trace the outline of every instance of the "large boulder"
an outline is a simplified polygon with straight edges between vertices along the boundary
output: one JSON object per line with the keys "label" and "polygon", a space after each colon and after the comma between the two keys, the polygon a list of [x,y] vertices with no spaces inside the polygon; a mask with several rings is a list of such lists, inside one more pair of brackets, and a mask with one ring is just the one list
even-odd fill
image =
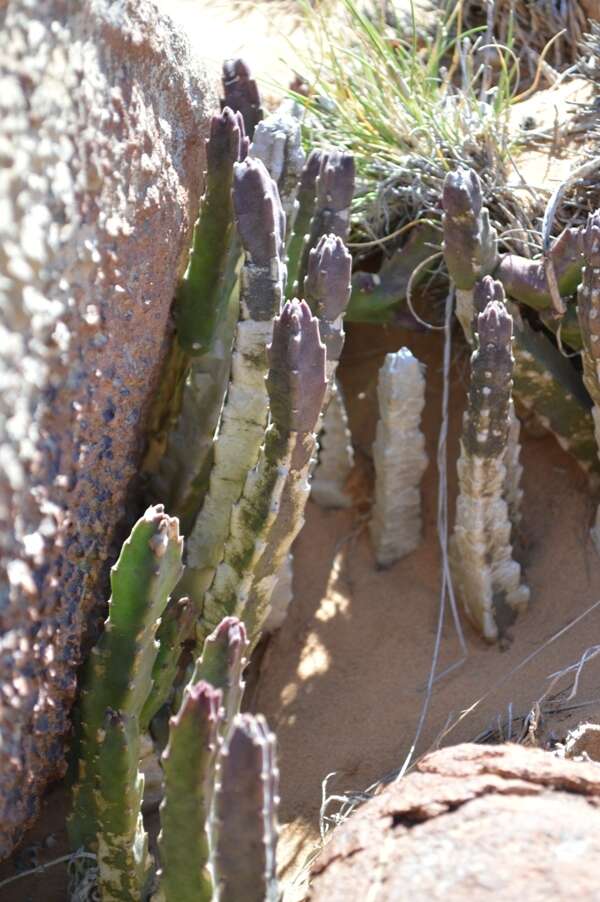
{"label": "large boulder", "polygon": [[514,902],[519,899],[535,902],[572,898],[600,900],[596,866],[600,853],[600,766],[563,760],[541,750],[512,745],[493,747],[466,744],[427,755],[413,773],[387,787],[337,829],[312,868],[311,902],[345,902],[349,899],[365,899],[460,902]]}
{"label": "large boulder", "polygon": [[106,596],[108,568],[127,524],[132,484],[143,451],[145,418],[156,387],[169,338],[170,308],[176,282],[183,269],[201,191],[207,121],[216,104],[215,90],[192,57],[186,41],[149,0],[0,0],[0,855],[6,855],[35,812],[45,783],[64,773],[64,748],[83,634]]}

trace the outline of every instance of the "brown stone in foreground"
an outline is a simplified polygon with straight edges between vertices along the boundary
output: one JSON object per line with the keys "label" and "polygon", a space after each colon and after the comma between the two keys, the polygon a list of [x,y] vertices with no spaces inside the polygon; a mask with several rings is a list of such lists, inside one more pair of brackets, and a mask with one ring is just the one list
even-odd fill
{"label": "brown stone in foreground", "polygon": [[44,784],[64,771],[64,746],[83,632],[106,598],[108,570],[136,514],[127,508],[144,443],[145,422],[169,339],[169,315],[175,287],[184,268],[201,190],[208,116],[216,108],[216,96],[182,36],[150,0],[7,0],[0,4],[0,208],[0,661],[0,858],[6,854],[35,815]]}
{"label": "brown stone in foreground", "polygon": [[351,899],[422,902],[433,900],[457,900],[507,902],[575,898],[600,900],[597,863],[600,856],[600,766],[563,760],[541,750],[512,745],[493,747],[466,744],[435,752],[425,757],[406,778],[387,787],[338,828],[313,866],[309,899],[313,902],[344,902]]}

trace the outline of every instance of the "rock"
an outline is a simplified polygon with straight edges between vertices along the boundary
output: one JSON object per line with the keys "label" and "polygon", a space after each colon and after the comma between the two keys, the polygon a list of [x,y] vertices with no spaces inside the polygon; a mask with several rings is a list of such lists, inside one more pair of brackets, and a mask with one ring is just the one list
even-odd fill
{"label": "rock", "polygon": [[0,857],[6,854],[35,815],[43,785],[64,772],[64,746],[83,632],[106,596],[108,568],[127,529],[128,490],[137,471],[144,442],[144,422],[169,340],[169,312],[176,282],[184,267],[201,188],[208,117],[216,108],[216,91],[191,56],[187,43],[150,0],[7,0],[0,4],[0,702]]}
{"label": "rock", "polygon": [[600,724],[588,723],[584,723],[568,733],[564,746],[564,756],[571,759],[590,760],[596,762],[600,762]]}
{"label": "rock", "polygon": [[309,899],[318,902],[368,898],[422,902],[433,900],[514,902],[515,898],[535,902],[555,898],[600,899],[596,864],[600,850],[600,769],[596,764],[565,761],[548,752],[511,745],[494,747],[465,744],[427,755],[407,777],[390,785],[337,828],[313,866]]}

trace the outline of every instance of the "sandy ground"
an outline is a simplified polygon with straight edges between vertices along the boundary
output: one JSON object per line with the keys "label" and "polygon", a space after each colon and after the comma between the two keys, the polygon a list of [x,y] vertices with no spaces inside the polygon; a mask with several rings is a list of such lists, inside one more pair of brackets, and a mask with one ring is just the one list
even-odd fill
{"label": "sandy ground", "polygon": [[[376,422],[375,379],[384,354],[406,344],[427,366],[427,391],[424,421],[430,462],[423,483],[424,541],[417,551],[385,572],[376,569],[365,526],[364,509],[331,513],[310,505],[306,526],[296,547],[295,598],[289,617],[265,654],[253,706],[267,717],[278,738],[281,773],[282,869],[290,883],[286,899],[301,898],[302,869],[317,844],[322,781],[330,772],[336,772],[327,787],[330,794],[360,791],[401,766],[414,740],[431,664],[439,608],[440,562],[436,525],[437,488],[436,453],[440,422],[442,383],[440,334],[416,334],[400,330],[353,327],[347,342],[341,376],[348,396],[354,437],[359,449],[369,450]],[[469,654],[461,665],[437,682],[416,754],[430,749],[446,726],[453,726],[441,744],[470,740],[500,724],[506,738],[509,717],[518,731],[517,717],[526,715],[549,686],[549,675],[576,661],[600,634],[600,606],[510,677],[511,672],[600,598],[600,562],[587,535],[594,508],[583,474],[552,438],[524,437],[524,502],[519,554],[531,592],[530,612],[512,627],[512,643],[509,648],[487,647],[461,618]],[[537,734],[541,744],[561,737],[571,725],[600,716],[600,658],[587,665],[575,699],[559,698],[549,708],[590,703],[543,717]],[[448,455],[450,506],[454,506],[456,464],[467,359],[455,333],[456,348],[452,371]],[[459,661],[462,654],[453,624],[446,618],[438,672]],[[571,677],[559,682],[552,695],[570,686]],[[457,724],[461,711],[474,708]]]}

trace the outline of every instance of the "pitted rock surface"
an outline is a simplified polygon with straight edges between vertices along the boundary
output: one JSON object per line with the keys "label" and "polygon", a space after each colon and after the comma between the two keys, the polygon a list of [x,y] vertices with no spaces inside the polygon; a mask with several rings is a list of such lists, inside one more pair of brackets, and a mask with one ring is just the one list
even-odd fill
{"label": "pitted rock surface", "polygon": [[388,786],[337,829],[313,866],[309,899],[315,902],[340,902],[352,899],[412,900],[418,902],[433,900],[483,902],[487,900],[541,902],[548,899],[581,898],[600,901],[596,864],[600,850],[600,768],[597,764],[566,761],[541,750],[512,745],[493,747],[467,744],[431,753],[404,779]]}
{"label": "pitted rock surface", "polygon": [[216,107],[216,94],[175,28],[150,0],[9,0],[0,11],[0,491],[0,856],[6,855],[35,812],[44,784],[64,771],[64,741],[83,631],[106,596],[108,565],[115,556],[124,523],[130,483],[137,471],[144,440],[144,420],[157,382],[168,341],[170,308],[176,282],[183,270],[201,190],[208,116]]}

